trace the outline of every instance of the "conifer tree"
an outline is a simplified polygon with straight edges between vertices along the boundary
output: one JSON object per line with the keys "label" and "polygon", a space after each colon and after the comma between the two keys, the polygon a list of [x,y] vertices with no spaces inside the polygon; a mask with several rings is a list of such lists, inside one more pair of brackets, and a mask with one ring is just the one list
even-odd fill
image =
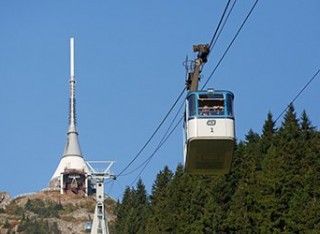
{"label": "conifer tree", "polygon": [[146,229],[146,233],[157,233],[162,228],[159,226],[162,226],[159,221],[162,220],[162,216],[164,212],[167,212],[166,205],[168,197],[168,187],[171,182],[173,175],[172,171],[167,167],[169,166],[165,166],[164,169],[157,174],[156,179],[152,187],[152,192],[150,198],[150,216],[147,223]]}
{"label": "conifer tree", "polygon": [[312,140],[315,136],[315,128],[316,127],[312,126],[311,122],[308,117],[305,110],[304,110],[301,116],[300,121],[300,126],[302,134],[302,141],[305,143],[312,142],[309,140]]}
{"label": "conifer tree", "polygon": [[284,121],[279,129],[279,133],[277,138],[278,148],[278,157],[282,157],[285,162],[283,165],[283,172],[286,174],[293,174],[287,172],[294,170],[295,173],[298,170],[297,165],[299,165],[298,160],[301,160],[301,152],[302,146],[299,140],[300,136],[300,132],[299,120],[297,119],[295,111],[293,105],[291,104],[288,109],[284,117]]}
{"label": "conifer tree", "polygon": [[261,153],[260,152],[260,136],[251,129],[246,136],[246,141],[243,145],[243,151],[242,149],[241,159],[242,159],[235,169],[238,170],[239,180],[235,191],[230,202],[230,205],[227,216],[228,217],[224,224],[224,231],[227,232],[252,233],[257,227],[261,223],[261,218],[259,214],[262,211],[257,201],[258,193],[256,188],[257,174],[257,168],[260,168],[260,162],[259,158]]}
{"label": "conifer tree", "polygon": [[295,224],[294,227],[297,232],[311,232],[320,227],[320,225],[316,225],[314,224],[319,223],[320,219],[315,217],[317,212],[316,210],[320,211],[320,202],[316,198],[320,197],[319,187],[320,189],[320,178],[319,174],[320,166],[320,139],[310,121],[305,111],[303,111],[300,121],[301,134],[300,138],[301,146],[302,158],[300,161],[300,165],[299,182],[301,189],[296,191],[290,203],[290,208],[289,213],[292,219]]}
{"label": "conifer tree", "polygon": [[263,126],[261,140],[261,152],[262,154],[266,154],[271,145],[274,143],[276,130],[275,126],[275,122],[274,122],[272,113],[270,112],[268,112],[267,119],[264,124]]}
{"label": "conifer tree", "polygon": [[294,142],[295,139],[299,137],[299,133],[300,129],[299,122],[296,116],[295,110],[293,105],[291,104],[290,104],[286,113],[284,117],[284,121],[283,121],[282,125],[279,130],[280,139],[279,139],[281,144],[290,143],[290,142]]}
{"label": "conifer tree", "polygon": [[115,233],[122,234],[125,229],[129,229],[127,228],[128,224],[128,218],[132,208],[134,207],[134,201],[133,194],[132,190],[128,187],[126,187],[121,203],[119,202],[117,203],[116,210],[117,219],[115,225]]}
{"label": "conifer tree", "polygon": [[134,221],[133,228],[134,226],[134,232],[132,233],[145,233],[145,228],[148,218],[150,210],[149,203],[149,201],[145,187],[145,186],[140,178],[137,183],[136,189],[134,192],[134,209],[132,213],[132,218]]}
{"label": "conifer tree", "polygon": [[300,129],[299,122],[296,116],[295,109],[291,103],[284,117],[284,121],[280,127],[277,139],[277,149],[275,157],[278,164],[276,166],[278,170],[276,175],[275,188],[274,195],[275,193],[276,207],[273,217],[274,228],[279,231],[282,232],[286,230],[295,231],[293,228],[294,226],[290,214],[289,216],[290,205],[295,193],[302,188],[300,171],[301,167],[300,163],[302,158],[303,146],[299,140],[300,136]]}
{"label": "conifer tree", "polygon": [[124,194],[121,204],[118,204],[117,211],[117,221],[115,227],[115,232],[123,234],[130,233],[145,233],[145,227],[149,214],[149,202],[144,184],[140,178],[137,183],[137,189],[127,187]]}
{"label": "conifer tree", "polygon": [[161,194],[164,193],[172,179],[173,175],[172,171],[167,167],[169,166],[165,166],[164,169],[157,174],[156,179],[152,187],[151,202],[154,206],[161,198]]}
{"label": "conifer tree", "polygon": [[177,230],[180,225],[184,225],[181,222],[181,218],[184,212],[181,212],[182,208],[185,212],[186,206],[183,201],[183,196],[188,196],[191,194],[185,191],[185,184],[183,180],[184,174],[182,165],[179,165],[177,168],[175,173],[170,183],[169,184],[168,189],[164,189],[163,192],[159,193],[159,197],[157,199],[159,202],[154,203],[154,216],[152,221],[152,225],[148,225],[148,229],[149,233],[177,233]]}

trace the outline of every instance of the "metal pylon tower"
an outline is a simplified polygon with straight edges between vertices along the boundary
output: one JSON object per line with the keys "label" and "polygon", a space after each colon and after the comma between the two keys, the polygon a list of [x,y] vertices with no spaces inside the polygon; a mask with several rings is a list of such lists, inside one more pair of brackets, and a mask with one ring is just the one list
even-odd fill
{"label": "metal pylon tower", "polygon": [[[104,180],[107,179],[115,179],[115,175],[110,171],[110,169],[114,163],[114,161],[86,161],[86,162],[91,173],[92,178],[95,182],[96,192],[96,204],[94,216],[91,230],[91,234],[109,234],[109,232],[107,220],[107,214],[105,210],[104,201],[105,197],[104,192]],[[100,168],[96,167],[95,169],[94,165],[99,166],[100,164]],[[102,170],[101,166],[103,166]]]}

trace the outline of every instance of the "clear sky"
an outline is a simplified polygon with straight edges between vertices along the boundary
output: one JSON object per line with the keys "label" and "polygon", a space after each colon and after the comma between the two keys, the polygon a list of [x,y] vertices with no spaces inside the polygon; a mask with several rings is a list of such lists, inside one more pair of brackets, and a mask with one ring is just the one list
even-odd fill
{"label": "clear sky", "polygon": [[[0,191],[7,191],[12,195],[37,191],[46,187],[59,162],[65,146],[68,123],[69,75],[69,40],[72,35],[75,39],[75,65],[78,131],[82,152],[86,160],[116,160],[113,170],[116,175],[133,159],[156,129],[184,87],[185,71],[182,64],[187,54],[193,60],[192,45],[210,42],[227,0],[183,1],[156,1],[152,0],[124,1],[87,1],[81,0],[29,1],[1,0],[0,5],[0,153],[1,157],[0,172]],[[232,91],[235,95],[236,131],[238,140],[243,140],[250,129],[260,133],[269,110],[277,117],[320,67],[320,0],[260,0],[246,24],[207,86]],[[167,165],[173,170],[183,161],[182,146],[182,123],[152,159],[140,176],[149,191],[157,173]],[[238,0],[222,33],[203,70],[203,83],[211,73],[252,6],[255,0]],[[298,117],[305,108],[313,124],[318,127],[320,123],[319,93],[320,77],[317,77],[294,103]],[[120,177],[113,183],[107,183],[106,190],[113,197],[120,198],[124,189],[134,181],[140,170],[131,174]],[[152,154],[172,120],[172,116],[160,131],[127,172],[131,171]]]}

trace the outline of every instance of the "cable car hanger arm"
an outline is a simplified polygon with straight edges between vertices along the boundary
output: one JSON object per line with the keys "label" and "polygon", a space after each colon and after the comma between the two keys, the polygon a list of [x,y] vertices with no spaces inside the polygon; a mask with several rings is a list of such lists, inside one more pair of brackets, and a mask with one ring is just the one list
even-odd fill
{"label": "cable car hanger arm", "polygon": [[207,62],[207,57],[210,52],[210,49],[208,44],[204,45],[202,44],[198,44],[200,45],[194,45],[193,48],[193,52],[198,52],[197,58],[194,61],[194,67],[193,71],[188,73],[188,77],[186,83],[186,87],[189,92],[197,91],[198,89],[199,79],[201,71],[201,66],[205,63]]}

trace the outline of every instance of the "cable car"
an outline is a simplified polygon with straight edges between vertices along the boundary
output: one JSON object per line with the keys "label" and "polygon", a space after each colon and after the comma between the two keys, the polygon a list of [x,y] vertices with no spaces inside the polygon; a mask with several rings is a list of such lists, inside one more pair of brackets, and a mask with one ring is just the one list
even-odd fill
{"label": "cable car", "polygon": [[234,95],[231,91],[216,90],[210,89],[206,91],[205,90],[189,92],[186,98],[185,111],[185,117],[184,128],[185,132],[184,157],[185,172],[192,174],[225,174],[230,172],[235,143],[235,124],[233,108]]}
{"label": "cable car", "polygon": [[92,229],[92,222],[90,221],[86,221],[84,225],[84,228],[85,232],[90,232]]}

